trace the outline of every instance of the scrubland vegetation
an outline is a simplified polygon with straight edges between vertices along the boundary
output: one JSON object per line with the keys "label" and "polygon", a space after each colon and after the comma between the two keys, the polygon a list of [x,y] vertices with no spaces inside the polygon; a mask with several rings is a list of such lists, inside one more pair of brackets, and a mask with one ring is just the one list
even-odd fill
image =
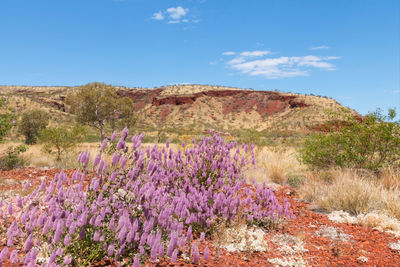
{"label": "scrubland vegetation", "polygon": [[[83,266],[108,257],[135,266],[165,257],[174,262],[180,257],[197,264],[200,260],[199,243],[205,239],[227,236],[227,228],[237,225],[272,229],[284,221],[295,219],[287,202],[279,203],[271,187],[290,186],[300,200],[313,203],[317,211],[335,214],[349,213],[351,222],[400,233],[400,125],[393,109],[386,116],[379,110],[360,119],[349,115],[347,120],[324,125],[326,132],[310,132],[307,137],[293,133],[244,130],[222,134],[217,132],[206,133],[196,131],[195,124],[191,129],[148,128],[149,135],[138,134],[137,119],[133,112],[132,103],[127,99],[117,101],[112,86],[97,83],[85,85],[82,90],[68,96],[71,112],[77,115],[76,122],[63,125],[54,125],[47,114],[39,110],[26,111],[21,117],[4,107],[8,99],[2,98],[3,111],[0,115],[0,140],[11,133],[16,137],[20,134],[25,136],[24,140],[7,140],[0,145],[0,168],[9,169],[26,166],[71,168],[76,170],[71,177],[61,172],[53,180],[44,181],[39,188],[25,188],[29,193],[19,198],[16,206],[10,205],[3,219],[19,213],[18,219],[8,225],[7,246],[0,253],[0,263],[9,257],[12,262],[22,261],[28,267],[44,261],[53,264]],[[20,259],[11,245],[23,239],[25,257]],[[209,252],[207,247],[201,254],[206,261]],[[85,142],[89,133],[93,134],[93,142]],[[128,128],[134,129],[132,138],[128,137]],[[123,129],[119,136],[114,129]]]}

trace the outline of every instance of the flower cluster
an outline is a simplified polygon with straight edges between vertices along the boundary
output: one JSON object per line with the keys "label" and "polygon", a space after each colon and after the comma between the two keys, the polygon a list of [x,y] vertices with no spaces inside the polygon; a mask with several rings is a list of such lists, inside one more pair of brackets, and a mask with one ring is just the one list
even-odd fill
{"label": "flower cluster", "polygon": [[[133,262],[133,266],[138,266],[146,260],[156,261],[160,258],[167,257],[173,262],[184,253],[191,256],[194,263],[199,263],[200,255],[197,244],[207,236],[216,224],[227,223],[244,218],[249,224],[266,220],[274,220],[284,217],[290,219],[294,217],[287,202],[280,206],[271,189],[263,185],[255,185],[254,189],[246,188],[242,168],[255,159],[252,148],[244,144],[240,146],[234,142],[226,143],[217,132],[203,138],[197,144],[194,139],[188,146],[184,142],[179,150],[173,150],[168,141],[164,147],[152,146],[142,147],[142,135],[131,137],[131,148],[127,143],[128,129],[123,129],[110,162],[103,158],[101,152],[109,145],[105,140],[101,145],[100,154],[96,155],[93,161],[94,177],[89,180],[86,170],[89,163],[89,154],[85,152],[80,154],[78,160],[82,165],[82,169],[74,172],[70,178],[62,172],[58,174],[49,182],[45,181],[29,195],[17,202],[23,209],[9,228],[7,234],[7,247],[0,252],[0,263],[8,257],[13,262],[20,262],[28,266],[35,266],[38,261],[45,261],[48,266],[66,266],[70,264],[82,264],[82,259],[98,260],[107,256],[118,260],[129,257]],[[11,251],[12,245],[17,238],[24,238],[24,258],[19,258],[15,249]],[[209,252],[208,246],[203,252],[204,261],[208,259]],[[116,139],[115,132],[111,139]]]}

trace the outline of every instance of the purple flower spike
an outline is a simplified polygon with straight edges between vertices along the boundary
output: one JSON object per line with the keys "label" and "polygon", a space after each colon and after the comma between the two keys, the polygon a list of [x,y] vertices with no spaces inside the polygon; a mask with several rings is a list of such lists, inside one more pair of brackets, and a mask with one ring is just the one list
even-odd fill
{"label": "purple flower spike", "polygon": [[11,263],[16,264],[14,263],[18,263],[19,260],[17,250],[13,250],[10,255],[10,259]]}
{"label": "purple flower spike", "polygon": [[193,262],[196,264],[200,263],[199,262],[199,253],[197,245],[194,244],[192,249],[193,257]]}
{"label": "purple flower spike", "polygon": [[21,208],[23,207],[23,203],[22,198],[20,195],[17,200],[17,205],[20,209]]}
{"label": "purple flower spike", "polygon": [[126,127],[122,130],[121,134],[121,138],[124,140],[127,138],[129,131],[127,127]]}
{"label": "purple flower spike", "polygon": [[56,255],[59,256],[61,256],[63,253],[63,249],[60,247],[59,246],[56,252]]}
{"label": "purple flower spike", "polygon": [[115,245],[116,244],[112,243],[108,246],[107,250],[107,254],[110,258],[114,253]]}
{"label": "purple flower spike", "polygon": [[114,141],[116,139],[117,135],[117,131],[114,131],[111,136],[110,139],[112,141]]}
{"label": "purple flower spike", "polygon": [[0,263],[1,263],[6,260],[8,253],[8,249],[9,248],[5,247],[1,250],[0,255]]}
{"label": "purple flower spike", "polygon": [[72,260],[71,256],[70,255],[66,255],[64,258],[63,262],[66,266],[67,265],[71,264]]}
{"label": "purple flower spike", "polygon": [[10,203],[8,207],[8,211],[9,215],[12,215],[13,213],[13,207],[11,203]]}
{"label": "purple flower spike", "polygon": [[100,232],[99,231],[95,231],[93,238],[93,240],[97,242],[98,240],[99,242],[100,236]]}
{"label": "purple flower spike", "polygon": [[120,167],[123,168],[126,164],[126,162],[127,160],[125,155],[123,155],[120,160]]}
{"label": "purple flower spike", "polygon": [[134,258],[133,267],[139,267],[140,265],[140,255],[138,254],[136,254]]}
{"label": "purple flower spike", "polygon": [[118,153],[116,151],[113,155],[112,160],[112,164],[111,162],[112,166],[115,166],[117,162],[118,162],[120,157]]}
{"label": "purple flower spike", "polygon": [[90,159],[90,155],[88,151],[86,151],[83,163],[85,166],[88,165]]}
{"label": "purple flower spike", "polygon": [[192,237],[192,228],[190,225],[187,232],[187,238],[189,241]]}
{"label": "purple flower spike", "polygon": [[93,167],[96,167],[99,163],[101,159],[101,155],[99,154],[97,154],[93,161]]}
{"label": "purple flower spike", "polygon": [[178,253],[178,249],[175,249],[172,254],[171,258],[171,262],[174,263],[176,262]]}
{"label": "purple flower spike", "polygon": [[107,143],[107,138],[105,138],[102,142],[100,147],[100,151],[104,151],[105,147],[106,149]]}
{"label": "purple flower spike", "polygon": [[122,136],[120,140],[119,138],[119,140],[116,147],[117,150],[121,150],[121,149],[125,148],[125,142],[123,138],[122,140]]}
{"label": "purple flower spike", "polygon": [[200,237],[200,241],[203,241],[205,238],[205,233],[203,232],[201,232]]}
{"label": "purple flower spike", "polygon": [[85,238],[86,235],[85,230],[86,229],[82,228],[79,233],[79,237],[81,240]]}
{"label": "purple flower spike", "polygon": [[27,239],[25,242],[24,247],[24,251],[26,252],[30,251],[33,245],[33,238],[32,233]]}
{"label": "purple flower spike", "polygon": [[49,258],[49,264],[55,263],[54,262],[55,260],[57,255],[57,251],[55,250],[53,250]]}
{"label": "purple flower spike", "polygon": [[208,261],[209,257],[209,247],[208,246],[204,249],[203,256],[204,260]]}
{"label": "purple flower spike", "polygon": [[71,238],[69,234],[67,234],[64,238],[64,242],[63,240],[64,245],[68,247],[71,243]]}

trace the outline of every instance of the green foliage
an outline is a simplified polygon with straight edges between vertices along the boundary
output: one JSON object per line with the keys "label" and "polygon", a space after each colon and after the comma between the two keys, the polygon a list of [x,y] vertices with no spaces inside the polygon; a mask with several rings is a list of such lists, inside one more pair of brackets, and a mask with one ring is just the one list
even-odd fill
{"label": "green foliage", "polygon": [[18,127],[18,132],[25,136],[25,144],[34,144],[37,142],[37,138],[40,130],[44,129],[48,125],[50,117],[46,111],[38,109],[30,110],[24,112],[21,117],[21,120]]}
{"label": "green foliage", "polygon": [[304,177],[303,176],[295,175],[289,175],[287,181],[287,182],[291,187],[296,188],[300,187],[302,184],[304,180]]}
{"label": "green foliage", "polygon": [[[99,242],[93,242],[94,227],[87,227],[85,237],[81,239],[80,238],[76,238],[75,242],[72,242],[71,246],[67,249],[67,253],[75,256],[78,260],[78,266],[89,266],[95,261],[103,260],[102,259],[107,256],[106,250],[102,249],[102,244]],[[110,231],[104,231],[103,236],[107,237],[112,236],[106,240],[111,239],[114,237]]]}
{"label": "green foliage", "polygon": [[128,128],[133,127],[135,126],[138,121],[138,117],[133,108],[133,103],[131,99],[127,97],[122,97],[124,98],[117,99],[116,106],[117,108],[116,115],[110,118],[110,122],[109,120],[112,131],[126,127]]}
{"label": "green foliage", "polygon": [[4,169],[8,170],[13,169],[17,167],[22,167],[26,165],[26,160],[20,156],[20,154],[26,151],[27,147],[24,145],[20,145],[15,147],[12,146],[8,147],[7,152],[8,153],[4,156],[0,157],[0,169]]}
{"label": "green foliage", "polygon": [[102,141],[104,138],[104,128],[106,123],[110,123],[111,127],[114,128],[122,126],[131,126],[137,122],[133,113],[133,102],[128,97],[119,97],[116,92],[115,88],[109,85],[103,83],[93,82],[80,87],[75,93],[71,93],[67,95],[66,102],[70,107],[71,112],[76,115],[77,122],[92,126],[96,128],[100,131],[101,139]]}
{"label": "green foliage", "polygon": [[309,136],[305,141],[300,151],[300,155],[303,162],[309,164],[314,167],[323,168],[333,166],[348,167],[369,169],[375,171],[384,166],[400,167],[400,123],[394,120],[396,114],[394,109],[389,109],[388,116],[383,116],[381,110],[377,110],[377,112],[369,114],[363,118],[362,122],[355,119],[351,119],[344,122],[342,127],[337,131],[332,131],[327,134],[319,133]]}
{"label": "green foliage", "polygon": [[[13,125],[13,121],[14,117],[10,111],[6,111],[8,112],[0,112],[0,142],[2,141],[4,137],[9,131],[12,127]],[[4,96],[0,98],[0,108],[2,108],[6,103],[6,97]]]}
{"label": "green foliage", "polygon": [[82,126],[76,125],[73,127],[68,129],[68,128],[60,126],[56,127],[48,127],[40,131],[40,135],[39,137],[41,142],[45,143],[42,149],[44,152],[55,155],[57,161],[60,161],[63,154],[74,149],[77,144],[83,140],[84,136],[85,130]]}

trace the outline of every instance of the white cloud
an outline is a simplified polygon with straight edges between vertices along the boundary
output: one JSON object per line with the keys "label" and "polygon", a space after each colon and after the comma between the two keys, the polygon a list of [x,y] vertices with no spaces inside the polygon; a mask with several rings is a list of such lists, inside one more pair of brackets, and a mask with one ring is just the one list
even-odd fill
{"label": "white cloud", "polygon": [[241,57],[236,57],[238,58],[235,58],[229,61],[228,64],[232,65],[241,63],[245,61],[245,59]]}
{"label": "white cloud", "polygon": [[335,66],[332,64],[325,61],[330,60],[339,59],[339,57],[320,57],[309,55],[310,56],[305,56],[298,59],[298,65],[301,66],[306,66],[318,68],[322,68],[328,70],[335,70]]}
{"label": "white cloud", "polygon": [[393,90],[392,93],[395,94],[400,94],[400,90]]}
{"label": "white cloud", "polygon": [[155,13],[154,13],[152,17],[152,19],[157,20],[163,20],[165,18],[162,12],[160,11]]}
{"label": "white cloud", "polygon": [[[312,55],[296,57],[288,57],[284,56],[280,57],[264,57],[272,52],[268,51],[246,51],[241,53],[236,57],[226,62],[229,67],[251,76],[262,76],[268,79],[273,79],[289,77],[304,76],[310,75],[310,71],[312,68],[321,70],[334,71],[336,66],[328,61],[339,59],[339,57],[320,57]],[[263,57],[260,59],[252,59],[252,57]]]}
{"label": "white cloud", "polygon": [[309,50],[324,50],[329,49],[329,47],[324,45],[320,45],[322,46],[317,46],[309,48]]}
{"label": "white cloud", "polygon": [[225,51],[227,52],[223,52],[222,55],[227,56],[231,56],[237,54],[235,52],[231,51]]}
{"label": "white cloud", "polygon": [[189,11],[189,9],[185,8],[183,8],[180,6],[176,7],[173,7],[167,8],[166,12],[167,12],[170,18],[174,20],[178,20],[182,17],[186,15]]}
{"label": "white cloud", "polygon": [[245,51],[240,54],[241,56],[248,57],[258,57],[266,55],[271,53],[271,52],[266,50],[260,51],[262,50],[258,50],[254,51]]}
{"label": "white cloud", "polygon": [[178,7],[170,7],[165,10],[161,11],[155,12],[152,17],[153,20],[163,20],[167,18],[168,18],[167,24],[177,24],[182,22],[185,23],[194,22],[192,23],[196,23],[200,20],[191,20],[187,18],[185,18],[190,10],[188,8],[184,8],[180,6],[176,6]]}
{"label": "white cloud", "polygon": [[171,24],[176,24],[182,22],[178,20],[171,20],[166,23]]}

